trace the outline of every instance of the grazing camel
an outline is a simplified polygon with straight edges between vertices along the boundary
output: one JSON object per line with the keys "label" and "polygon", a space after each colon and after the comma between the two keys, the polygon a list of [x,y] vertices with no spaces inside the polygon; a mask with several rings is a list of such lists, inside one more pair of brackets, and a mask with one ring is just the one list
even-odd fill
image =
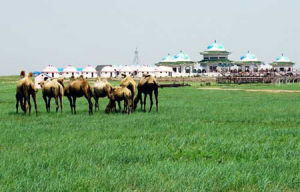
{"label": "grazing camel", "polygon": [[[149,111],[150,113],[153,105],[152,93],[154,92],[156,103],[156,111],[158,111],[158,84],[156,80],[153,76],[149,75],[145,75],[143,79],[141,79],[137,87],[138,91],[137,97],[134,100],[134,110],[135,110],[139,101],[141,102],[141,110],[143,110],[143,103],[144,105],[144,111],[146,111],[146,100],[148,93],[150,97],[150,107]],[[142,102],[142,92],[144,95],[144,102]]]}
{"label": "grazing camel", "polygon": [[90,116],[93,112],[92,113],[92,108],[93,108],[91,99],[92,95],[92,89],[87,80],[83,78],[82,74],[79,78],[79,79],[74,80],[74,78],[71,78],[70,83],[69,85],[65,87],[64,91],[64,95],[67,96],[70,103],[71,110],[72,114],[76,114],[76,98],[84,96],[87,100],[89,104],[89,112]]}
{"label": "grazing camel", "polygon": [[102,98],[108,96],[109,98],[109,95],[112,91],[112,86],[106,79],[102,80],[98,77],[94,85],[93,90],[93,94],[95,101],[95,112],[98,108],[99,111],[99,106],[98,101],[100,97]]}
{"label": "grazing camel", "polygon": [[120,86],[123,87],[127,87],[131,92],[131,100],[132,108],[134,107],[133,104],[134,104],[133,102],[136,90],[137,85],[136,83],[131,76],[124,74],[122,74],[123,78],[121,81]]}
{"label": "grazing camel", "polygon": [[[58,112],[59,107],[58,100],[59,98],[60,102],[61,113],[63,109],[63,104],[64,88],[63,79],[52,79],[54,80],[49,79],[45,79],[45,80],[39,83],[42,89],[43,98],[45,102],[46,106],[46,111],[49,112],[50,112],[50,102],[52,97],[56,98],[55,99],[56,105],[56,112]],[[48,97],[48,101],[47,99]]]}
{"label": "grazing camel", "polygon": [[121,108],[120,101],[124,100],[124,112],[131,113],[132,109],[131,105],[132,99],[132,94],[130,90],[128,88],[124,87],[116,87],[112,88],[112,91],[109,96],[110,100],[108,105],[106,108],[106,113],[109,113],[111,109],[114,109],[116,113],[116,107],[115,103],[117,100],[119,108],[119,112],[121,112]]}
{"label": "grazing camel", "polygon": [[37,115],[36,93],[37,91],[37,90],[34,84],[34,83],[31,78],[32,76],[32,72],[30,72],[26,77],[26,75],[25,71],[21,71],[20,75],[21,79],[17,82],[16,97],[16,113],[18,113],[18,108],[20,103],[22,109],[26,115],[27,110],[27,106],[26,103],[28,103],[29,109],[29,116],[31,113],[31,106],[30,97],[31,95],[34,103],[34,104],[36,115]]}

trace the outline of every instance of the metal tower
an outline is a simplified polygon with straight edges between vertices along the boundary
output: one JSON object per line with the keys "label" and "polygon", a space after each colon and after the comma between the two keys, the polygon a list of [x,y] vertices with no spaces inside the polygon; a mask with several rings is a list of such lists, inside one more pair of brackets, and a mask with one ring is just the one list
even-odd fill
{"label": "metal tower", "polygon": [[134,52],[133,66],[134,65],[139,65],[139,53],[137,47]]}

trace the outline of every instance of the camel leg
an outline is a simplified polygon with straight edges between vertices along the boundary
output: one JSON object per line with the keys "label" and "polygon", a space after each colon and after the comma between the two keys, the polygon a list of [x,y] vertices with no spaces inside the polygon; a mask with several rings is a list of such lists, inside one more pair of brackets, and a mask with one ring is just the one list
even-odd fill
{"label": "camel leg", "polygon": [[16,96],[16,113],[18,113],[19,104],[20,100],[18,96]]}
{"label": "camel leg", "polygon": [[143,102],[144,105],[144,112],[146,112],[146,108],[145,107],[146,107],[146,103],[147,93],[144,93],[144,104]]}
{"label": "camel leg", "polygon": [[58,112],[59,106],[58,100],[58,96],[55,96],[56,108],[56,112]]}
{"label": "camel leg", "polygon": [[73,96],[73,106],[74,114],[76,114],[76,96]]}
{"label": "camel leg", "polygon": [[44,94],[43,97],[46,107],[46,111],[48,112],[48,109],[47,98]]}
{"label": "camel leg", "polygon": [[72,115],[73,113],[73,107],[72,100],[71,96],[66,97],[68,98],[70,105]]}
{"label": "camel leg", "polygon": [[152,91],[151,91],[149,95],[150,97],[150,107],[149,111],[150,113],[153,105]]}
{"label": "camel leg", "polygon": [[29,115],[31,115],[31,105],[30,96],[28,96],[26,100],[27,100],[29,108]]}
{"label": "camel leg", "polygon": [[154,94],[156,102],[156,112],[158,112],[158,88],[157,88],[155,89],[154,90]]}
{"label": "camel leg", "polygon": [[89,114],[92,115],[93,113],[92,109],[93,111],[93,105],[91,100],[91,96],[87,93],[89,92],[85,92],[85,94],[84,94],[87,100],[88,100],[89,108]]}
{"label": "camel leg", "polygon": [[140,100],[141,110],[143,110],[143,104],[142,97],[142,93],[140,96]]}
{"label": "camel leg", "polygon": [[34,104],[36,114],[37,116],[37,108],[36,97],[36,93],[34,93],[33,92],[32,97]]}
{"label": "camel leg", "polygon": [[50,112],[50,109],[51,97],[48,97],[48,103],[47,104],[48,108],[48,112]]}
{"label": "camel leg", "polygon": [[61,114],[63,110],[63,96],[61,94],[59,98],[60,100],[60,102]]}
{"label": "camel leg", "polygon": [[97,97],[95,97],[95,111],[99,111],[99,102],[98,104],[99,98]]}
{"label": "camel leg", "polygon": [[121,108],[120,101],[116,101],[118,102],[119,110],[119,112],[121,112]]}

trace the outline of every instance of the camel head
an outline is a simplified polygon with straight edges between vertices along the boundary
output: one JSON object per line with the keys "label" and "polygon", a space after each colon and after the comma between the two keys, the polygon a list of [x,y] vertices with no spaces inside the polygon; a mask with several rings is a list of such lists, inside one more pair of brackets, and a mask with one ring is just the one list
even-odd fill
{"label": "camel head", "polygon": [[70,81],[71,82],[75,80],[75,77],[73,76],[71,76]]}
{"label": "camel head", "polygon": [[23,69],[20,73],[20,77],[23,78],[24,78],[26,74],[24,70]]}
{"label": "camel head", "polygon": [[45,81],[42,81],[38,83],[42,89],[44,87]]}
{"label": "camel head", "polygon": [[31,72],[29,73],[28,73],[27,77],[29,77],[29,78],[33,76],[33,73]]}
{"label": "camel head", "polygon": [[124,79],[127,75],[125,73],[122,73],[121,75]]}

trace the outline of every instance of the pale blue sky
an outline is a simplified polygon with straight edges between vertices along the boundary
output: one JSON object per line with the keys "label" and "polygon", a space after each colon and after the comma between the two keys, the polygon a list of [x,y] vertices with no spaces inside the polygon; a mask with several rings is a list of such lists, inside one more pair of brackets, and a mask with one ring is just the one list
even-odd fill
{"label": "pale blue sky", "polygon": [[123,65],[132,63],[134,50],[137,45],[140,52],[141,63],[150,65],[156,62],[169,53],[174,54],[182,50],[194,60],[202,60],[199,52],[204,50],[215,39],[224,45],[226,49],[232,52],[230,59],[237,60],[250,49],[258,58],[266,62],[271,62],[282,53],[300,65],[299,47],[300,43],[299,37],[300,31],[299,19],[300,15],[300,0],[228,0],[224,1],[180,0],[153,0],[149,1],[135,0],[111,0],[107,1],[93,0],[0,0],[0,66],[6,70],[1,70],[0,75],[17,74],[22,68],[28,71],[39,70],[49,64],[53,64],[58,67],[62,67],[68,64],[79,66],[103,64]]}

